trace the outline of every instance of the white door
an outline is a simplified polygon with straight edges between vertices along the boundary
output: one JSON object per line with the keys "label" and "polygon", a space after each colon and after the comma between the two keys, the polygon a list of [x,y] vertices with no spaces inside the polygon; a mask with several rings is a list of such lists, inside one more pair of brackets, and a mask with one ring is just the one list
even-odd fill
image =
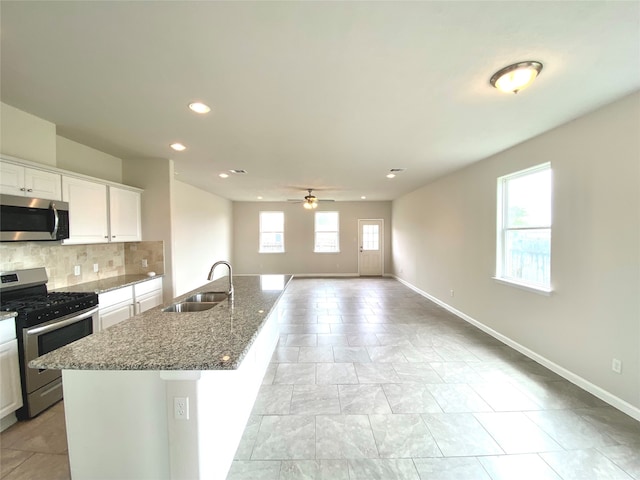
{"label": "white door", "polygon": [[383,220],[363,220],[358,220],[359,242],[359,276],[382,276],[383,272],[383,252],[382,248],[383,230]]}

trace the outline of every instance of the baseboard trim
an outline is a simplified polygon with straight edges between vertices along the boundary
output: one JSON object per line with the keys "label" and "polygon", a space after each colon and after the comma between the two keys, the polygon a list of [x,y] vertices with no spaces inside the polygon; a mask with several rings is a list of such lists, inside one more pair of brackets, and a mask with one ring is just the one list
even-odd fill
{"label": "baseboard trim", "polygon": [[569,370],[561,366],[541,355],[493,329],[435,297],[420,289],[408,282],[394,275],[395,279],[404,285],[447,310],[451,313],[471,324],[500,341],[549,369],[567,380],[592,394],[614,407],[639,421],[640,421],[640,409]]}

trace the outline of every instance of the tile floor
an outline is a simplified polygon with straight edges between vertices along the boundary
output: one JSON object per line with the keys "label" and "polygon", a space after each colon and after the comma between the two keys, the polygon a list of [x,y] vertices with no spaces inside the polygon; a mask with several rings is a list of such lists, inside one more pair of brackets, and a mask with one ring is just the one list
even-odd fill
{"label": "tile floor", "polygon": [[29,421],[16,423],[0,434],[0,479],[5,480],[70,480],[65,426],[64,421],[64,407],[62,401],[55,405],[37,417]]}
{"label": "tile floor", "polygon": [[[461,320],[392,279],[294,279],[281,299],[281,335],[227,480],[311,479],[346,480],[374,479],[457,480],[561,480],[640,479],[640,423],[617,410]],[[69,478],[62,402],[30,422],[19,422],[1,434],[1,480],[48,480]]]}
{"label": "tile floor", "polygon": [[294,279],[281,300],[281,335],[227,480],[323,479],[338,480],[410,479],[421,480],[561,480],[640,479],[640,423],[463,321],[392,279],[371,279]]}

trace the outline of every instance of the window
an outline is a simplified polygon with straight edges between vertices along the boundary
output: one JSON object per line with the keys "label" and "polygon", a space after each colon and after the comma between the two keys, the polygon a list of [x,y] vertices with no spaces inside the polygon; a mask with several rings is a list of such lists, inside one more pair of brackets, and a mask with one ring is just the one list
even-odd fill
{"label": "window", "polygon": [[284,252],[284,212],[260,212],[260,222],[259,253],[280,253]]}
{"label": "window", "polygon": [[339,252],[339,216],[338,212],[315,212],[315,241],[314,252]]}
{"label": "window", "polygon": [[498,179],[498,228],[496,277],[501,280],[519,284],[546,291],[550,291],[551,192],[552,180],[550,163],[542,165],[518,172]]}

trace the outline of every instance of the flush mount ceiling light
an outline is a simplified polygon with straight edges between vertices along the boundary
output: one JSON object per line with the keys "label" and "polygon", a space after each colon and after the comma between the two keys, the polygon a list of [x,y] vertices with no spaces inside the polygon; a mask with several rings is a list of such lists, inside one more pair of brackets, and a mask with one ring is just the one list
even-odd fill
{"label": "flush mount ceiling light", "polygon": [[196,113],[203,114],[209,113],[211,109],[211,108],[205,104],[200,102],[196,102],[189,104],[189,108]]}
{"label": "flush mount ceiling light", "polygon": [[230,176],[226,173],[221,173],[220,172],[219,177],[225,179],[229,177]]}
{"label": "flush mount ceiling light", "polygon": [[503,92],[508,93],[517,93],[531,84],[542,70],[543,66],[540,62],[534,61],[526,61],[510,65],[500,70],[493,75],[490,80],[491,85]]}
{"label": "flush mount ceiling light", "polygon": [[176,151],[184,151],[186,148],[183,144],[179,143],[174,143],[170,145],[171,148]]}

